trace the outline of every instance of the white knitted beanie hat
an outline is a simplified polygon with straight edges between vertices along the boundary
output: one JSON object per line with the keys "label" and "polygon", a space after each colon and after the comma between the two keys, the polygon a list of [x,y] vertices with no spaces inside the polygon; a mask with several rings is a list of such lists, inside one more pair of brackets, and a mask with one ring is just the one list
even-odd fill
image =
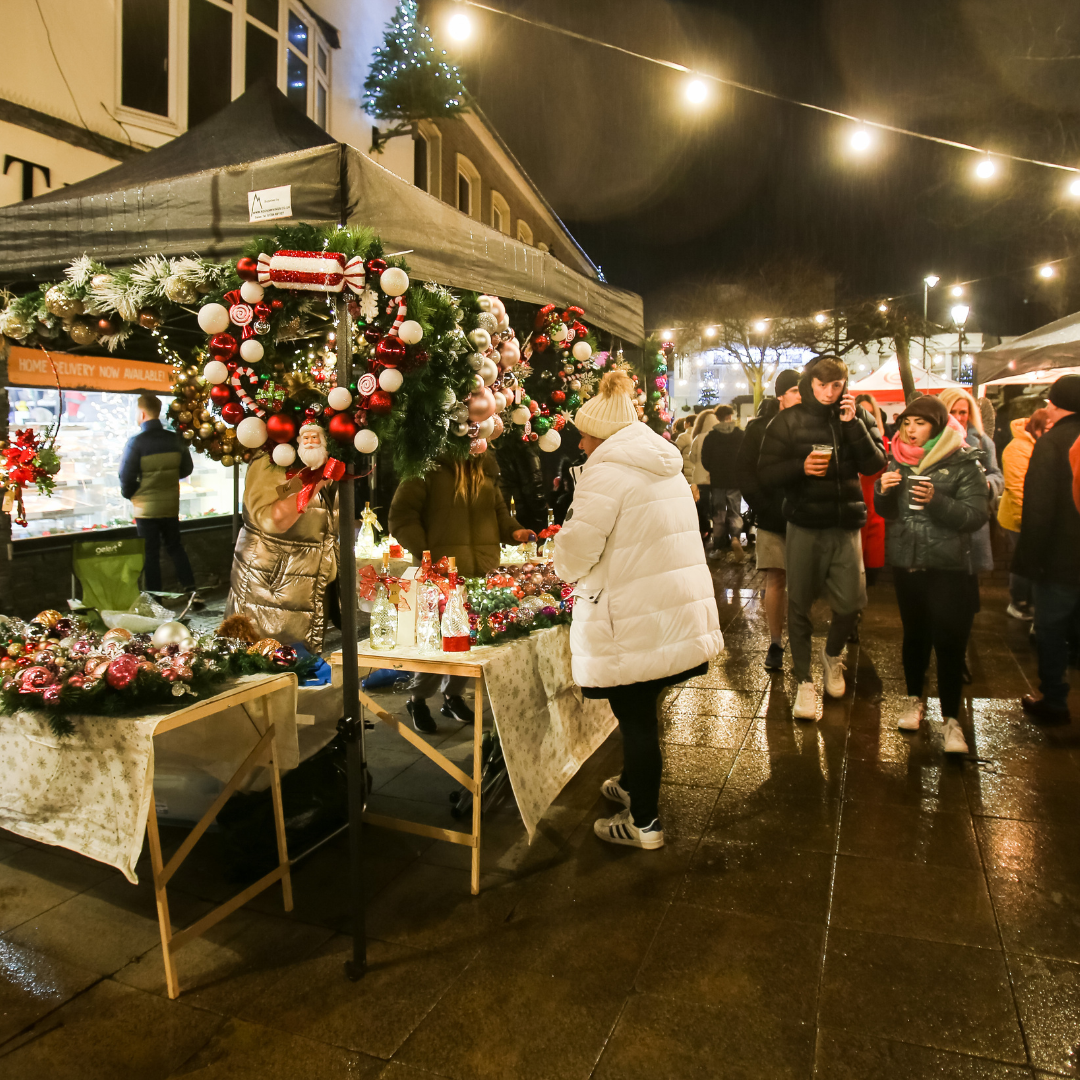
{"label": "white knitted beanie hat", "polygon": [[613,370],[602,376],[597,394],[582,405],[575,414],[574,423],[580,432],[601,439],[606,439],[622,429],[638,421],[638,413],[632,398],[633,384],[629,375],[621,370]]}

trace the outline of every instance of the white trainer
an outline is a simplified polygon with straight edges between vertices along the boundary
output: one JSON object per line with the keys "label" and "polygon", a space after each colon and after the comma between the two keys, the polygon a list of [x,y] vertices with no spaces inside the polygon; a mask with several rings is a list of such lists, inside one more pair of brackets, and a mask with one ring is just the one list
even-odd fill
{"label": "white trainer", "polygon": [[902,730],[914,731],[918,729],[925,714],[925,704],[920,697],[913,696],[907,696],[906,705],[898,720],[897,727]]}
{"label": "white trainer", "polygon": [[663,829],[657,817],[649,824],[640,828],[633,823],[630,810],[627,808],[610,818],[597,819],[594,823],[594,831],[598,837],[610,843],[647,849],[655,849],[664,846]]}
{"label": "white trainer", "polygon": [[845,662],[842,656],[830,657],[822,647],[822,658],[824,678],[824,693],[833,698],[842,698],[846,691],[846,685],[844,677]]}
{"label": "white trainer", "polygon": [[615,776],[605,781],[601,786],[601,794],[606,798],[613,802],[619,803],[628,809],[631,805],[629,793],[621,787],[620,780],[620,776]]}
{"label": "white trainer", "polygon": [[946,753],[954,753],[967,754],[969,749],[958,721],[952,718],[945,718],[944,723],[944,749]]}
{"label": "white trainer", "polygon": [[817,700],[815,687],[813,681],[800,682],[798,686],[795,703],[793,709],[793,718],[813,721],[817,719]]}

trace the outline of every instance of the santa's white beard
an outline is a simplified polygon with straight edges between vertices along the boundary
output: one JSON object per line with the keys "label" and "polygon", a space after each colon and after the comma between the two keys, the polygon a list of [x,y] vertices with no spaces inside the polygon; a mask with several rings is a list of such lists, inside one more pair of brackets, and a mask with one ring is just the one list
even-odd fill
{"label": "santa's white beard", "polygon": [[328,452],[325,447],[298,448],[298,456],[305,466],[312,469],[318,469],[324,466],[328,458]]}

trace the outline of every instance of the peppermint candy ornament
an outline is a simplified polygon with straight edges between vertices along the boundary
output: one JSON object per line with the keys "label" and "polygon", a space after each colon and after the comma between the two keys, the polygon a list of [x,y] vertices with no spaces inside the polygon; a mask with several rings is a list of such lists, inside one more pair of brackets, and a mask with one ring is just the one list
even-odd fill
{"label": "peppermint candy ornament", "polygon": [[357,391],[359,396],[364,397],[368,397],[378,389],[378,382],[374,373],[368,372],[361,376],[357,385]]}
{"label": "peppermint candy ornament", "polygon": [[347,286],[353,293],[360,294],[366,286],[366,272],[363,260],[358,256],[348,260],[343,253],[280,250],[271,255],[266,253],[260,254],[257,267],[258,284],[265,287],[271,285],[288,290],[339,293]]}

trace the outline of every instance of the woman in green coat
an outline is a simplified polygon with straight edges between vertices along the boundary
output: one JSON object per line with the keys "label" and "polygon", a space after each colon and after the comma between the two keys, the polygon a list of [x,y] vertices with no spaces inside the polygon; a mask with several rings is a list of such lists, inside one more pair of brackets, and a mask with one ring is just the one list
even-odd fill
{"label": "woman in green coat", "polygon": [[[390,532],[419,562],[424,551],[431,551],[432,562],[454,556],[459,576],[479,577],[499,566],[501,543],[523,543],[537,538],[510,514],[498,484],[498,466],[487,454],[460,462],[444,461],[422,478],[403,481],[396,490],[390,507],[389,522]],[[444,677],[427,673],[416,677],[407,707],[416,731],[433,735],[438,729],[425,699],[442,689],[444,699],[440,712],[444,717],[469,723],[474,717],[461,696],[467,682],[466,677]]]}
{"label": "woman in green coat", "polygon": [[965,434],[938,399],[927,396],[914,399],[900,416],[886,469],[875,485],[875,509],[886,521],[886,558],[891,566],[904,633],[902,655],[908,699],[897,725],[904,730],[917,730],[925,712],[923,688],[932,650],[935,654],[946,752],[968,753],[968,747],[958,721],[962,692],[964,659],[975,611],[972,582],[976,569],[971,536],[989,520],[988,488],[976,452],[965,445]]}

